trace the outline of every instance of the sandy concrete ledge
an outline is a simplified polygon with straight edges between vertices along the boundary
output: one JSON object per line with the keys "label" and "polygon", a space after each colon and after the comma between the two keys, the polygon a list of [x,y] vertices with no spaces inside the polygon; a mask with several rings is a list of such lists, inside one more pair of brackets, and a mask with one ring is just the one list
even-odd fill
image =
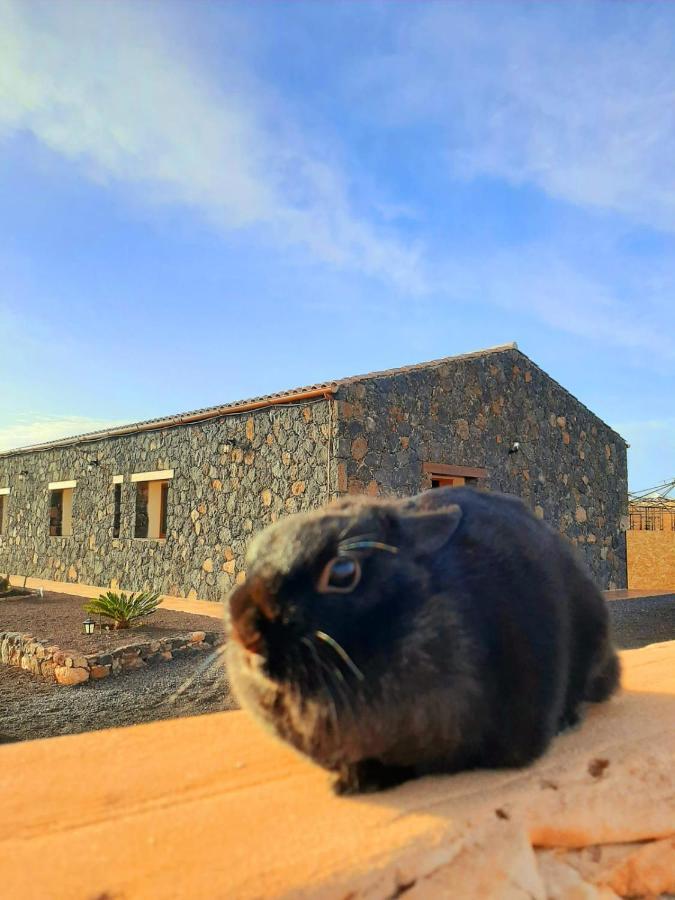
{"label": "sandy concrete ledge", "polygon": [[382,794],[338,799],[329,792],[328,776],[264,734],[244,713],[226,713],[0,747],[0,854],[3,896],[120,900],[180,897],[248,898],[258,897],[387,898],[405,891],[412,898],[607,898],[675,889],[675,642],[623,652],[625,692],[608,704],[593,709],[582,729],[560,737],[543,760],[527,770],[477,773],[423,779]]}

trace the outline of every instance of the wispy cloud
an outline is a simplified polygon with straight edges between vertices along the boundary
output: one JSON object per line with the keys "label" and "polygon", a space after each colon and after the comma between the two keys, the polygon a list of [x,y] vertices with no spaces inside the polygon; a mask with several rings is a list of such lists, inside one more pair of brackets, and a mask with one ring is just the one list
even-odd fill
{"label": "wispy cloud", "polygon": [[387,225],[359,214],[351,200],[349,179],[331,159],[286,123],[282,100],[236,63],[234,47],[238,33],[232,35],[232,51],[218,79],[209,74],[161,16],[172,9],[168,4],[62,2],[26,3],[15,0],[0,0],[0,134],[28,133],[51,150],[80,165],[90,177],[133,184],[154,201],[185,204],[195,208],[221,229],[265,228],[277,241],[304,246],[319,260],[389,280],[407,291],[418,291],[424,284],[419,252],[398,240]]}
{"label": "wispy cloud", "polygon": [[[645,348],[652,350],[647,364],[655,368],[672,371],[672,362],[675,357],[675,338],[664,324],[667,319],[662,305],[664,288],[645,285],[641,290],[641,307],[638,315],[634,302],[624,300],[611,282],[584,272],[582,267],[575,267],[553,249],[540,243],[516,251],[498,252],[470,266],[456,267],[447,275],[447,290],[458,298],[472,298],[505,309],[530,315],[553,329],[592,341],[599,340],[629,351],[644,353]],[[671,280],[671,288],[675,290],[675,280]]]}
{"label": "wispy cloud", "polygon": [[[585,265],[578,247],[563,246],[556,229],[517,249],[486,248],[480,257],[460,256],[423,216],[398,197],[357,197],[358,173],[342,162],[328,135],[304,133],[286,98],[254,76],[238,21],[245,18],[244,5],[225,5],[233,22],[229,45],[220,47],[218,72],[177,31],[176,5],[151,3],[31,2],[0,0],[0,136],[24,133],[81,168],[88,177],[131,186],[135,197],[193,207],[220,230],[262,233],[279,245],[302,247],[306,256],[343,270],[372,276],[395,288],[384,302],[407,315],[411,293],[419,305],[447,309],[454,300],[515,310],[559,332],[593,338],[627,350],[658,350],[640,363],[658,367],[675,356],[675,338],[663,322],[672,317],[675,270],[627,272],[618,246],[608,249],[603,268]],[[675,14],[667,6],[596,4],[453,3],[393,5],[383,28],[387,39],[358,59],[336,52],[333,61],[343,92],[339,99],[387,136],[416,129],[441,150],[445,167],[437,173],[437,193],[451,192],[456,181],[486,176],[516,184],[527,184],[581,208],[617,212],[629,220],[675,232],[675,66]],[[420,245],[400,237],[400,217],[414,222]],[[363,4],[358,16],[383,9],[380,4]],[[639,318],[630,306],[640,296]]]}
{"label": "wispy cloud", "polygon": [[580,206],[616,211],[636,221],[675,232],[675,169],[672,164],[675,135],[675,9],[667,4],[622,4],[442,3],[424,5],[403,21],[392,52],[366,61],[353,76],[361,97],[370,98],[369,110],[395,128],[416,124],[434,125],[445,147],[451,173],[464,179],[485,175],[540,188],[552,196]]}
{"label": "wispy cloud", "polygon": [[77,416],[63,416],[25,415],[17,418],[13,424],[9,426],[0,427],[0,452],[6,451],[72,436],[84,434],[101,429],[121,424],[110,420]]}

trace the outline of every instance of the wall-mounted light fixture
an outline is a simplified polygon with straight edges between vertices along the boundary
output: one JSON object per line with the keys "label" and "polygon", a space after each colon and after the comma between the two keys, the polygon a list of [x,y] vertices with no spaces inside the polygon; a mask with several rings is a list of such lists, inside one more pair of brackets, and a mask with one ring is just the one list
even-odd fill
{"label": "wall-mounted light fixture", "polygon": [[100,462],[98,459],[92,458],[94,459],[88,459],[87,462],[87,471],[91,472],[96,467],[100,466]]}
{"label": "wall-mounted light fixture", "polygon": [[28,470],[21,470],[18,475],[19,479],[19,480],[23,481],[28,475],[29,474]]}
{"label": "wall-mounted light fixture", "polygon": [[514,441],[508,451],[509,454],[514,454],[519,452],[520,450],[520,442],[518,441]]}

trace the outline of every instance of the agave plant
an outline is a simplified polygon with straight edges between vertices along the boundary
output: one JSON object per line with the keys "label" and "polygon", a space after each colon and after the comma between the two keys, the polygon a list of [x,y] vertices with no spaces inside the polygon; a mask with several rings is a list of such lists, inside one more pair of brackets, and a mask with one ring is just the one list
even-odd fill
{"label": "agave plant", "polygon": [[126,594],[109,591],[90,601],[84,606],[85,612],[113,620],[115,629],[125,629],[130,627],[140,619],[147,617],[156,611],[160,602],[160,594],[148,591],[142,591]]}

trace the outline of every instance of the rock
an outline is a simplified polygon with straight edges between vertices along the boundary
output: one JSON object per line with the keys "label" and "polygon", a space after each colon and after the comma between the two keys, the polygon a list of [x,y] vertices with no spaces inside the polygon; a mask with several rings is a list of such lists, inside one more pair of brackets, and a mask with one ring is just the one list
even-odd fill
{"label": "rock", "polygon": [[206,558],[202,564],[203,571],[209,573],[213,572],[213,560],[210,558]]}
{"label": "rock", "polygon": [[306,485],[304,481],[295,481],[291,487],[291,492],[293,496],[297,496],[305,492]]}
{"label": "rock", "polygon": [[40,675],[45,679],[53,681],[54,679],[54,672],[55,668],[54,663],[50,660],[44,660],[40,666]]}
{"label": "rock", "polygon": [[111,670],[111,665],[95,665],[97,664],[91,666],[89,671],[91,678],[96,680],[101,679],[106,677],[110,674]]}
{"label": "rock", "polygon": [[75,667],[59,666],[55,666],[54,671],[54,676],[57,682],[62,685],[71,686],[83,683],[89,680],[90,674],[89,669]]}
{"label": "rock", "polygon": [[470,436],[469,423],[464,419],[458,419],[456,423],[456,430],[459,437],[463,440],[468,440]]}
{"label": "rock", "polygon": [[121,667],[123,671],[130,671],[144,668],[146,664],[139,656],[130,656],[121,658]]}
{"label": "rock", "polygon": [[189,641],[192,643],[196,643],[203,642],[207,634],[203,631],[195,631],[190,634]]}
{"label": "rock", "polygon": [[269,507],[272,501],[272,492],[268,488],[264,488],[261,493],[261,500],[264,506]]}
{"label": "rock", "polygon": [[351,456],[357,461],[361,461],[366,456],[368,449],[368,443],[364,436],[359,436],[352,441],[351,446]]}
{"label": "rock", "polygon": [[577,506],[575,512],[575,519],[577,523],[585,523],[587,520],[587,514],[585,509],[581,506]]}

